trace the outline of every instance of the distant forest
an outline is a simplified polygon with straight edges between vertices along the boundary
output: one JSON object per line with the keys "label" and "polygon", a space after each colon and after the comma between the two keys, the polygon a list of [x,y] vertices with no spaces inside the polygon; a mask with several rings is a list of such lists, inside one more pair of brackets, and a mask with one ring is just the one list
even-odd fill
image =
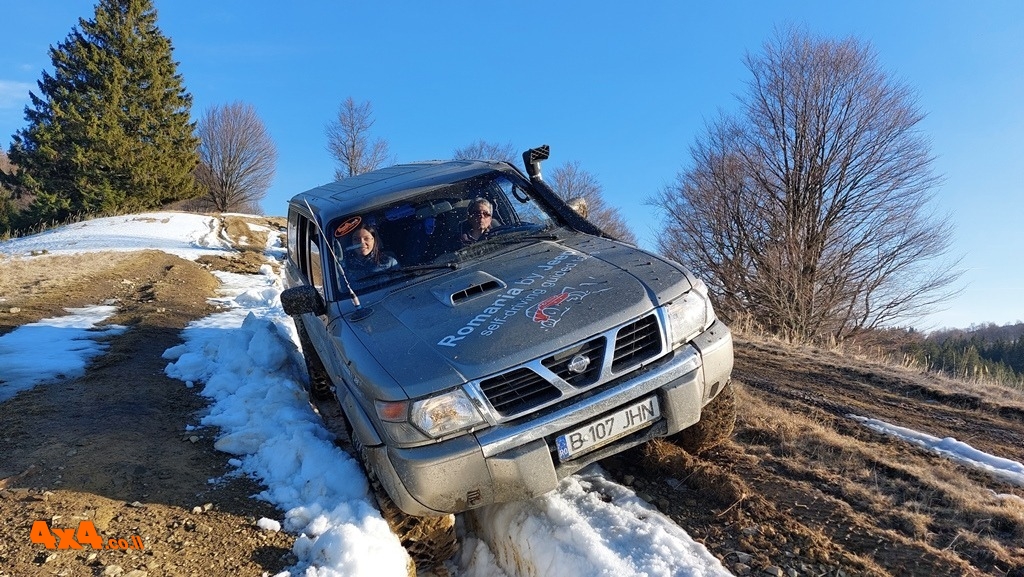
{"label": "distant forest", "polygon": [[968,329],[949,329],[931,333],[926,337],[921,337],[919,333],[912,333],[916,337],[906,340],[901,347],[906,363],[967,380],[994,382],[1024,390],[1024,322],[1000,326],[993,324],[974,326]]}

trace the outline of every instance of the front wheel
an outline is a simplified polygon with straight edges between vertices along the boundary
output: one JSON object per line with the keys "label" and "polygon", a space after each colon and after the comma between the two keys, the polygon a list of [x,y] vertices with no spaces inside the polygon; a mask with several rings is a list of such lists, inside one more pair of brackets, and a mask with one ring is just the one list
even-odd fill
{"label": "front wheel", "polygon": [[352,445],[367,476],[369,484],[382,516],[407,552],[410,557],[410,577],[415,577],[418,568],[427,570],[440,566],[446,561],[454,556],[458,549],[458,544],[455,529],[455,516],[451,514],[440,516],[415,516],[407,514],[396,505],[382,486],[373,470],[368,466],[364,448],[353,435]]}
{"label": "front wheel", "polygon": [[730,381],[725,387],[713,400],[704,407],[699,421],[691,426],[666,438],[670,442],[691,454],[695,455],[713,448],[723,443],[729,439],[735,427],[736,411],[734,388]]}
{"label": "front wheel", "polygon": [[329,376],[311,341],[301,318],[293,317],[306,366],[309,379],[309,394],[312,401],[327,400],[334,396],[333,390]]}
{"label": "front wheel", "polygon": [[375,480],[371,479],[371,485],[382,516],[408,553],[416,567],[427,570],[441,565],[447,560],[454,556],[458,549],[458,545],[455,530],[455,516],[451,514],[442,516],[423,517],[408,515],[397,506]]}

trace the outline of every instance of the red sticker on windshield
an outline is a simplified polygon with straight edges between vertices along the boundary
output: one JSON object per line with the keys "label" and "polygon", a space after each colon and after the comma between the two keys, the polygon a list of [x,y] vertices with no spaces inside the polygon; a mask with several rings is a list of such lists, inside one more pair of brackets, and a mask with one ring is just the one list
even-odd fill
{"label": "red sticker on windshield", "polygon": [[336,228],[335,235],[337,237],[341,237],[349,233],[358,227],[362,220],[360,216],[353,216],[342,223]]}

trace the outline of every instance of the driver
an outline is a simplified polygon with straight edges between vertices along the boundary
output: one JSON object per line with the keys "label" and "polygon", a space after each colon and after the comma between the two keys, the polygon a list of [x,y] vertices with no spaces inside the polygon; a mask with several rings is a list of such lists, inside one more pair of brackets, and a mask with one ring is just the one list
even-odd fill
{"label": "driver", "polygon": [[460,239],[463,246],[469,245],[486,237],[491,231],[493,220],[492,203],[484,197],[476,197],[468,207],[467,220],[461,223],[461,230]]}

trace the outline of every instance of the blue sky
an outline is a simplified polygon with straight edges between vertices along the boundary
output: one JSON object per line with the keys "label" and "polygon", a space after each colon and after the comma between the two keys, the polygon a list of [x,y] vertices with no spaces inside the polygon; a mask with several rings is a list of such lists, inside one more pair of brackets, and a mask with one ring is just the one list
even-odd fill
{"label": "blue sky", "polygon": [[[173,41],[175,58],[193,99],[194,117],[210,106],[242,101],[253,105],[267,126],[280,152],[276,178],[262,206],[267,214],[283,214],[289,196],[332,180],[335,163],[326,150],[324,129],[346,97],[372,102],[376,123],[372,133],[388,141],[397,162],[441,158],[479,139],[526,148],[547,142],[553,151],[548,167],[573,159],[599,179],[608,200],[619,208],[645,247],[652,248],[658,214],[643,200],[670,183],[689,160],[688,148],[718,111],[731,111],[749,76],[741,61],[746,52],[758,52],[777,26],[798,25],[813,33],[835,37],[855,36],[872,44],[884,69],[917,91],[919,108],[928,115],[920,127],[931,140],[935,171],[946,178],[936,191],[935,210],[952,217],[956,230],[952,249],[964,257],[964,292],[943,311],[921,321],[921,328],[1024,321],[1024,236],[1020,228],[1024,202],[1024,1],[802,2],[587,2],[533,3],[497,1],[401,2],[299,1],[289,4],[256,0],[155,0],[161,30]],[[42,70],[51,67],[47,48],[64,40],[80,17],[92,18],[93,0],[37,0],[5,6],[0,29],[0,141],[6,148],[13,133],[24,126],[23,110]]]}

